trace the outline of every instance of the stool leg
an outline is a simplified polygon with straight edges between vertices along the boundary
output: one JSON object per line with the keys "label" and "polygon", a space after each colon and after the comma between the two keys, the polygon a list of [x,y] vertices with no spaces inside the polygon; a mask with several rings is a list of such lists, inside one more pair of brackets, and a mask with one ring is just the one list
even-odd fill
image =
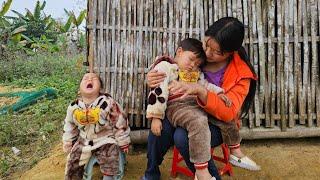
{"label": "stool leg", "polygon": [[173,156],[171,172],[171,177],[176,177],[178,172],[190,177],[194,177],[194,175],[192,171],[185,167],[181,166],[179,166],[180,161],[183,161],[183,157],[181,157],[180,153],[176,147],[174,147],[173,152]]}
{"label": "stool leg", "polygon": [[212,150],[212,158],[217,161],[224,163],[224,166],[223,167],[219,169],[219,173],[221,176],[227,173],[230,175],[228,176],[233,176],[232,166],[231,165],[229,161],[229,150],[228,145],[224,144],[221,144],[222,151],[223,155],[223,157],[219,157],[214,155],[213,147]]}
{"label": "stool leg", "polygon": [[174,147],[173,152],[172,166],[171,171],[171,177],[174,177],[174,179],[177,175],[177,164],[179,163],[178,158],[179,160],[179,153],[176,147]]}
{"label": "stool leg", "polygon": [[230,153],[229,155],[229,149],[227,145],[226,144],[222,144],[221,146],[222,148],[224,159],[226,164],[229,163],[229,157]]}
{"label": "stool leg", "polygon": [[223,168],[224,170],[223,169],[223,174],[227,173],[230,175],[228,176],[233,176],[232,166],[231,165],[229,161],[230,152],[227,144],[223,144],[221,145],[222,149],[225,163],[225,167]]}

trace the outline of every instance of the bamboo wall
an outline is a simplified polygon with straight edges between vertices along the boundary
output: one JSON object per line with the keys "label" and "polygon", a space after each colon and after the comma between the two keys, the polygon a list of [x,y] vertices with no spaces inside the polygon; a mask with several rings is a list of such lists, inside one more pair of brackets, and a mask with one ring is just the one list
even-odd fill
{"label": "bamboo wall", "polygon": [[149,123],[145,118],[146,98],[148,91],[145,78],[149,66],[157,55],[166,54],[173,56],[179,40],[186,37],[203,38],[205,29],[216,20],[225,16],[233,16],[238,18],[246,25],[245,45],[259,78],[259,82],[254,103],[247,119],[243,119],[241,133],[246,138],[287,137],[314,136],[320,136],[320,98],[319,75],[319,57],[320,45],[319,41],[320,17],[320,0],[183,0],[88,0],[88,8],[87,34],[88,38],[88,59],[91,68],[100,75],[105,83],[105,89],[122,104],[129,116],[130,124],[133,129],[143,129],[149,127]]}

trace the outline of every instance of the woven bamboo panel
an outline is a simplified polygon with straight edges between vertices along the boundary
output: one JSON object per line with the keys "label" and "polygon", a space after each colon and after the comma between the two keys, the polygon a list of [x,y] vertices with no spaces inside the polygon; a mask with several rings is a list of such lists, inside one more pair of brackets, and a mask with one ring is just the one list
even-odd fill
{"label": "woven bamboo panel", "polygon": [[156,56],[165,54],[173,56],[180,40],[187,37],[202,39],[208,26],[221,17],[230,16],[239,18],[246,26],[245,40],[244,45],[259,76],[257,91],[253,106],[247,118],[242,120],[243,130],[248,131],[255,129],[279,129],[281,133],[291,129],[312,128],[318,128],[320,124],[320,111],[319,62],[320,40],[319,36],[320,4],[319,0],[186,0],[89,0],[88,5],[87,33],[88,39],[88,59],[91,69],[100,74],[105,84],[105,90],[121,103],[129,116],[130,124],[133,129],[144,129],[150,126],[145,117],[146,101],[148,90],[145,79],[148,68]]}

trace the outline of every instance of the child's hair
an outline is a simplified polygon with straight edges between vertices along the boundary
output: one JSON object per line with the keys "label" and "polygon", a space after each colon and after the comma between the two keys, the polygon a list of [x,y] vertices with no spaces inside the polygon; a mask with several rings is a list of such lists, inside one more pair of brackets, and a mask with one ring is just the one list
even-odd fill
{"label": "child's hair", "polygon": [[193,52],[196,56],[198,58],[201,60],[200,68],[204,66],[206,62],[206,54],[204,50],[203,49],[202,42],[196,39],[192,38],[187,38],[183,40],[182,40],[179,45],[178,47],[181,47],[183,51],[189,51]]}
{"label": "child's hair", "polygon": [[[248,56],[243,46],[242,45],[244,37],[244,25],[237,18],[231,17],[225,17],[218,20],[211,25],[205,33],[205,36],[208,36],[215,40],[219,45],[222,52],[228,52],[237,51],[242,60],[246,63],[254,75],[256,74]],[[251,80],[250,85],[249,91],[243,103],[240,117],[245,117],[248,113],[250,107],[253,102],[256,89],[256,80]]]}

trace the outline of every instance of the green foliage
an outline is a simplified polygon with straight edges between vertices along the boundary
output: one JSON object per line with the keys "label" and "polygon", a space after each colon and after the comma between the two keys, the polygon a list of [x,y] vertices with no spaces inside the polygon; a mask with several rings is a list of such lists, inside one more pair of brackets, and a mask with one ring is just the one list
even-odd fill
{"label": "green foliage", "polygon": [[[40,3],[38,0],[33,11],[26,9],[26,13],[22,13],[12,10],[16,17],[3,16],[9,10],[12,0],[9,0],[4,3],[0,12],[0,85],[9,85],[27,89],[32,88],[36,90],[51,87],[57,91],[58,97],[52,100],[42,99],[35,104],[24,109],[18,113],[10,112],[5,115],[0,115],[0,179],[9,177],[11,173],[19,169],[23,169],[28,168],[33,165],[41,158],[46,155],[47,150],[56,140],[61,138],[62,124],[65,114],[67,106],[76,96],[78,89],[78,84],[84,71],[81,65],[85,56],[81,54],[74,57],[70,57],[61,55],[68,47],[70,41],[67,36],[72,27],[76,27],[77,33],[77,48],[84,49],[86,45],[86,39],[84,34],[79,31],[79,27],[85,18],[86,12],[83,10],[77,18],[72,11],[72,13],[65,24],[57,22],[49,15],[46,15],[43,11],[47,2]],[[23,151],[20,156],[15,156],[10,149],[14,146]]]}
{"label": "green foliage", "polygon": [[[66,78],[71,75],[69,74],[76,73],[71,69],[75,66],[73,61],[66,60],[66,57],[58,54],[52,54],[54,55],[46,54],[41,54],[41,53],[33,57],[28,57],[18,58],[14,60],[12,59],[4,59],[0,60],[0,66],[4,68],[0,68],[0,82],[11,83],[19,83],[16,85],[23,86],[27,86],[35,82],[47,82],[42,80],[48,77],[56,81],[56,77]],[[39,79],[37,78],[42,77]]]}
{"label": "green foliage", "polygon": [[81,50],[86,48],[87,43],[85,34],[83,33],[81,33],[77,44],[79,50],[81,51]]}
{"label": "green foliage", "polygon": [[22,33],[27,30],[26,29],[25,26],[12,23],[8,20],[11,19],[3,16],[6,14],[10,7],[12,2],[12,0],[8,0],[7,2],[3,2],[2,8],[0,10],[0,56],[3,56],[6,45],[20,46],[24,46],[25,45],[25,41],[21,41],[22,37]]}
{"label": "green foliage", "polygon": [[[39,100],[36,104],[28,107],[21,112],[17,113],[10,113],[0,116],[0,179],[7,176],[18,168],[22,166],[26,168],[30,167],[46,154],[47,150],[56,140],[61,138],[62,126],[68,104],[76,97],[79,82],[85,70],[77,65],[83,61],[83,55],[79,55],[75,57],[62,56],[57,54],[40,54],[31,57],[19,58],[15,60],[0,60],[0,75],[0,82],[4,85],[16,86],[27,89],[31,88],[40,89],[47,87],[52,87],[57,90],[58,97],[52,100],[44,99]],[[10,150],[14,146],[23,151],[17,160]],[[30,155],[26,154],[29,150],[34,155],[30,160]],[[28,149],[31,144],[33,149]]]}
{"label": "green foliage", "polygon": [[9,162],[5,159],[0,159],[0,173],[3,174],[10,168]]}
{"label": "green foliage", "polygon": [[[34,55],[39,52],[47,52],[54,53],[62,50],[66,52],[75,52],[72,50],[72,43],[67,43],[72,39],[63,37],[73,33],[70,31],[76,31],[77,36],[76,39],[76,45],[79,51],[85,50],[86,40],[83,33],[78,29],[85,19],[86,15],[86,9],[80,12],[79,16],[76,16],[74,12],[65,10],[68,16],[68,19],[66,23],[59,22],[52,18],[51,15],[47,15],[43,12],[46,5],[46,1],[41,2],[38,0],[35,5],[34,11],[28,10],[27,8],[25,14],[12,10],[16,17],[3,16],[9,10],[12,0],[3,3],[2,9],[0,11],[0,58],[6,58],[12,54],[26,53],[28,55]],[[59,42],[59,40],[63,40],[63,42]]]}
{"label": "green foliage", "polygon": [[72,18],[73,17],[69,16],[67,22],[65,24],[61,24],[63,23],[58,24],[58,27],[61,33],[65,33],[69,31],[70,31],[72,23]]}
{"label": "green foliage", "polygon": [[0,10],[0,17],[4,16],[8,11],[11,5],[12,1],[13,0],[8,0],[7,2],[3,2],[2,6]]}
{"label": "green foliage", "polygon": [[77,18],[75,24],[78,28],[82,23],[84,20],[86,16],[86,12],[87,14],[86,10],[82,10],[80,13],[80,14]]}
{"label": "green foliage", "polygon": [[[46,16],[42,11],[45,6],[45,1],[41,4],[38,0],[33,14],[29,9],[26,9],[26,16],[18,12],[13,10],[13,12],[19,17],[8,17],[0,16],[0,52],[0,57],[5,57],[4,52],[9,50],[13,51],[22,50],[27,51],[28,55],[33,53],[28,49],[32,49],[41,48],[41,49],[46,48],[50,51],[52,51],[52,49],[45,46],[41,46],[39,42],[44,40],[51,39],[50,43],[51,43],[57,40],[57,34],[59,33],[54,26],[55,22],[50,15]],[[9,0],[3,7],[1,11],[3,14],[8,11],[11,2]]]}
{"label": "green foliage", "polygon": [[65,8],[64,10],[69,17],[69,19],[70,17],[73,23],[77,28],[81,25],[85,18],[87,13],[86,10],[82,10],[77,18],[75,14],[73,11],[67,11]]}
{"label": "green foliage", "polygon": [[44,35],[43,35],[39,38],[33,38],[33,42],[30,47],[31,47],[31,48],[36,50],[36,52],[41,51],[53,53],[54,52],[58,52],[60,49],[58,45],[54,44],[54,40],[50,39],[49,39]]}
{"label": "green foliage", "polygon": [[87,13],[87,11],[86,10],[82,10],[77,18],[75,14],[73,11],[68,11],[65,9],[64,9],[67,15],[69,16],[68,21],[70,20],[76,26],[77,40],[76,44],[79,51],[81,51],[85,48],[86,44],[86,40],[83,33],[79,30],[80,25],[82,24],[86,17]]}
{"label": "green foliage", "polygon": [[[41,13],[43,9],[41,8],[46,4],[40,5],[38,0],[35,10],[34,15],[30,10],[26,9],[26,15],[24,15],[24,16],[19,13],[13,12],[16,13],[19,17],[19,19],[16,19],[14,23],[25,26],[26,30],[23,34],[33,41],[36,39],[40,39],[42,36],[46,36],[47,39],[51,39],[54,43],[57,39],[57,35],[60,33],[55,27],[55,21],[50,15],[48,16],[43,13]],[[28,44],[29,48],[32,44],[32,41]]]}

